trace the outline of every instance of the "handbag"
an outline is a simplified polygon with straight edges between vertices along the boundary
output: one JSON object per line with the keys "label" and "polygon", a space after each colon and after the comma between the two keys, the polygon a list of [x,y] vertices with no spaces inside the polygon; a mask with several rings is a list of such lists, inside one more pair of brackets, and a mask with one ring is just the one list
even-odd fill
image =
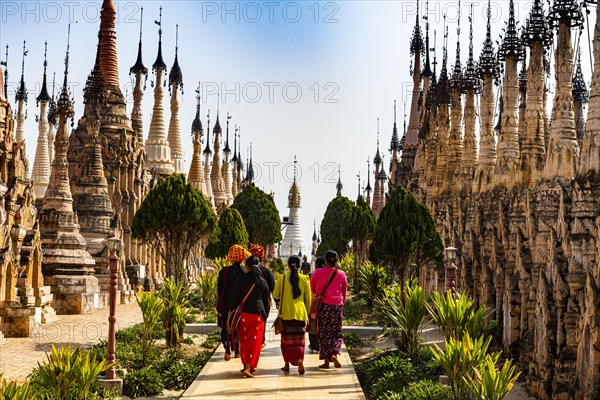
{"label": "handbag", "polygon": [[329,286],[331,282],[337,273],[337,269],[334,269],[329,278],[326,284],[320,294],[315,295],[311,303],[311,307],[307,326],[306,331],[312,334],[318,333],[318,312],[322,303],[323,294],[325,293]]}
{"label": "handbag", "polygon": [[237,307],[229,311],[227,318],[226,325],[227,332],[231,334],[236,331],[240,321],[243,308],[254,290],[255,286],[254,282],[248,289],[244,295],[243,299]]}
{"label": "handbag", "polygon": [[279,335],[283,330],[284,329],[283,318],[282,319],[281,314],[283,303],[283,299],[285,283],[285,275],[283,276],[283,280],[280,299],[278,311],[278,315],[273,324],[274,331],[275,335]]}

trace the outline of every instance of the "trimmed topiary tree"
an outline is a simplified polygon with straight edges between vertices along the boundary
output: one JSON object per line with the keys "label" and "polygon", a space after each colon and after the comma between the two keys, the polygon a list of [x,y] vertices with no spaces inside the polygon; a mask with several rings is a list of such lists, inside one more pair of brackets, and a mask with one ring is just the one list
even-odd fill
{"label": "trimmed topiary tree", "polygon": [[443,263],[443,248],[441,240],[435,228],[433,220],[426,207],[418,201],[411,193],[401,186],[399,186],[390,192],[389,198],[386,204],[382,209],[374,231],[373,238],[369,251],[371,261],[388,264],[399,277],[401,284],[405,281],[404,273],[406,269],[413,265],[418,266],[427,261],[433,261],[440,267]]}
{"label": "trimmed topiary tree", "polygon": [[266,247],[271,244],[282,241],[280,215],[272,196],[262,191],[253,184],[246,186],[242,192],[237,195],[231,207],[239,212],[245,224],[249,241]]}
{"label": "trimmed topiary tree", "polygon": [[376,218],[372,210],[361,195],[359,196],[352,210],[352,221],[349,227],[352,241],[353,252],[359,264],[361,264],[367,259],[368,245],[369,241],[372,239],[376,223]]}
{"label": "trimmed topiary tree", "polygon": [[221,257],[226,257],[230,247],[236,244],[247,247],[249,242],[248,233],[243,219],[239,211],[233,208],[226,208],[219,218],[219,234],[213,239],[211,241],[207,247],[205,253],[207,257],[213,259]]}
{"label": "trimmed topiary tree", "polygon": [[317,250],[317,255],[323,255],[328,250],[335,250],[340,256],[346,253],[349,241],[351,240],[351,229],[354,205],[347,197],[342,196],[338,196],[331,200],[328,205],[322,221],[320,229],[321,235],[321,242]]}
{"label": "trimmed topiary tree", "polygon": [[200,191],[187,182],[184,174],[173,174],[165,179],[160,179],[156,185],[151,189],[134,216],[132,224],[132,237],[149,244],[165,260],[168,276],[173,277],[178,282],[185,277],[184,262],[188,257],[192,249],[204,238],[211,234],[217,226],[217,217],[211,205]]}

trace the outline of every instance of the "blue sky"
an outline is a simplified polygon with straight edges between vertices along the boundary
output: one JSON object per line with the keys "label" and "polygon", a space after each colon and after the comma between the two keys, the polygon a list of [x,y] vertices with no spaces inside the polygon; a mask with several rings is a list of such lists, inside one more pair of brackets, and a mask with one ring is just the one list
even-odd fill
{"label": "blue sky", "polygon": [[[184,92],[180,106],[180,117],[186,169],[190,164],[192,152],[190,128],[195,112],[195,89],[201,81],[203,126],[206,130],[206,113],[210,108],[212,124],[217,107],[216,91],[221,91],[220,113],[224,120],[226,111],[232,115],[231,124],[241,125],[243,156],[252,140],[257,184],[266,191],[273,191],[281,216],[287,215],[287,194],[291,184],[293,157],[297,156],[301,173],[299,180],[303,208],[301,212],[305,242],[310,243],[313,219],[319,224],[328,202],[334,196],[339,164],[345,194],[353,200],[357,197],[359,170],[364,187],[367,173],[366,161],[376,153],[377,121],[380,117],[381,149],[387,150],[392,129],[394,100],[398,100],[398,124],[403,125],[403,102],[410,104],[411,87],[409,42],[415,22],[415,1],[409,1],[241,1],[115,1],[117,12],[117,43],[121,88],[131,92],[131,83],[128,72],[136,58],[141,10],[143,6],[143,62],[149,69],[156,58],[159,7],[163,6],[163,55],[169,71],[174,59],[175,25],[179,23],[179,58],[184,80]],[[9,96],[14,102],[14,90],[20,78],[23,39],[27,41],[25,76],[29,97],[26,136],[29,159],[33,163],[37,133],[35,98],[41,85],[44,41],[48,41],[49,82],[54,71],[62,83],[68,21],[72,22],[70,82],[75,98],[76,118],[82,117],[82,88],[94,62],[101,2],[0,1],[0,59],[4,60],[5,45],[9,43]],[[457,2],[453,1],[430,1],[430,28],[438,31],[438,57],[441,61],[443,13],[447,15],[449,23],[449,63],[455,63]],[[464,62],[468,53],[468,34],[467,15],[470,3],[474,6],[475,53],[478,57],[485,34],[485,16],[487,1],[462,1],[461,57]],[[492,1],[494,23],[492,33],[495,40],[508,14],[508,0]],[[144,126],[147,136],[153,100],[150,73],[143,103]],[[582,37],[584,73],[588,82],[590,74],[587,34],[585,30]],[[531,1],[516,1],[517,18],[523,22]],[[167,90],[163,105],[168,127],[169,103]],[[595,8],[589,22],[593,29]]]}

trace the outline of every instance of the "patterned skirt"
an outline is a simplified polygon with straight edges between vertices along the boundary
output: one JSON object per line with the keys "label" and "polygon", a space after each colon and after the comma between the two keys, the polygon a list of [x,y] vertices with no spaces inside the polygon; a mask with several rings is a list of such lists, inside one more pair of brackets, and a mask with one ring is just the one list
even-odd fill
{"label": "patterned skirt", "polygon": [[283,320],[284,329],[281,333],[281,348],[284,361],[290,363],[294,366],[298,366],[298,361],[304,361],[305,343],[305,327],[306,323],[305,321],[291,320]]}
{"label": "patterned skirt", "polygon": [[340,354],[340,350],[343,340],[342,331],[343,309],[343,305],[331,305],[322,303],[318,313],[318,332],[319,354],[319,359],[326,359],[331,356]]}
{"label": "patterned skirt", "polygon": [[239,349],[241,361],[244,365],[250,364],[253,369],[256,369],[258,364],[262,345],[265,321],[263,317],[259,315],[242,312],[240,322],[237,331],[239,339]]}

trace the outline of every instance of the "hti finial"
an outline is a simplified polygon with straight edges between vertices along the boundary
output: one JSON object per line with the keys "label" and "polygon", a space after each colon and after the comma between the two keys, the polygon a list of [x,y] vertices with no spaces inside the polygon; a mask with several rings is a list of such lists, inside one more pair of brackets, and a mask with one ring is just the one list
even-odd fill
{"label": "hti finial", "polygon": [[294,156],[294,182],[296,182],[297,174],[297,159],[295,154]]}
{"label": "hti finial", "polygon": [[24,75],[24,68],[25,56],[27,56],[28,52],[26,49],[26,41],[23,41],[22,63],[22,73],[21,78],[20,85],[15,97],[16,101],[22,101],[27,102],[27,91],[25,86]]}

